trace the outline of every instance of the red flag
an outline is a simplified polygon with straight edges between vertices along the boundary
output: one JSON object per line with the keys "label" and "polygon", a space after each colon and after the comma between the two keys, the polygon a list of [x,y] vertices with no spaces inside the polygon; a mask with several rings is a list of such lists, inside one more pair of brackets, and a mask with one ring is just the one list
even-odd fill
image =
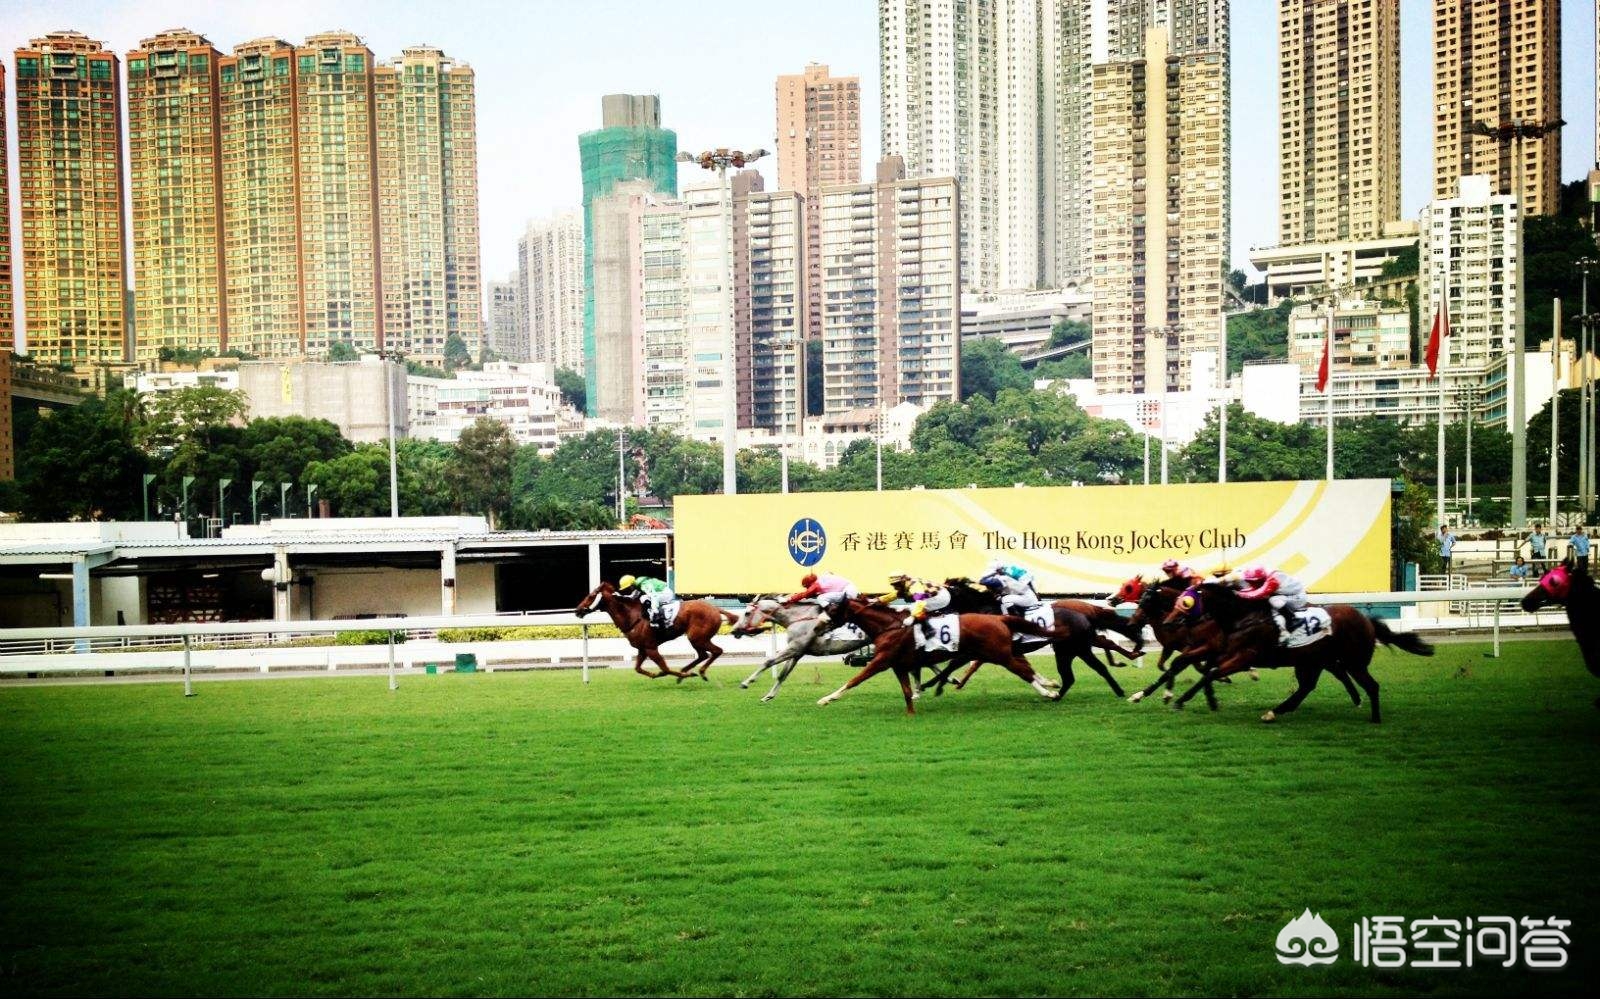
{"label": "red flag", "polygon": [[1436,378],[1439,359],[1442,347],[1442,339],[1450,335],[1447,299],[1441,298],[1425,353],[1425,360],[1430,372],[1430,378]]}
{"label": "red flag", "polygon": [[1331,357],[1333,338],[1331,319],[1328,334],[1325,343],[1325,349],[1320,363],[1316,385],[1318,391],[1325,391],[1330,381]]}

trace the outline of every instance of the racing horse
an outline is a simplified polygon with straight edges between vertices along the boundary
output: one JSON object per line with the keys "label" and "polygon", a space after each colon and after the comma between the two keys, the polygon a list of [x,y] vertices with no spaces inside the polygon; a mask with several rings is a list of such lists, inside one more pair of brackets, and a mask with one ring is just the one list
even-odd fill
{"label": "racing horse", "polygon": [[[1116,652],[1131,659],[1142,655],[1142,629],[1134,632],[1135,648],[1132,653],[1104,637],[1096,620],[1108,615],[1117,618],[1119,624],[1114,630],[1129,634],[1119,615],[1111,609],[1080,600],[1063,599],[1050,603],[1055,629],[1062,636],[1051,643],[1061,681],[1060,692],[1064,695],[1075,683],[1073,662],[1080,659],[1105,680],[1118,698],[1123,697],[1123,691],[1107,669],[1094,655],[1095,647],[1105,650],[1107,665],[1115,665],[1110,654]],[[947,580],[945,585],[952,598],[946,612],[1001,615],[999,598],[988,590],[974,586],[969,579],[959,577]],[[932,682],[937,697],[947,682],[961,690],[981,664],[959,656],[936,675]],[[958,679],[951,679],[952,674],[965,665],[967,669]],[[1098,612],[1094,617],[1085,611]]]}
{"label": "racing horse", "polygon": [[[1392,632],[1385,623],[1347,605],[1329,605],[1325,608],[1331,619],[1328,636],[1307,645],[1291,648],[1281,648],[1273,610],[1265,602],[1245,600],[1225,584],[1207,583],[1184,590],[1166,621],[1188,619],[1198,638],[1206,637],[1215,657],[1201,679],[1178,697],[1173,706],[1180,709],[1199,687],[1251,666],[1294,668],[1298,685],[1287,699],[1261,716],[1266,723],[1295,710],[1315,687],[1323,671],[1347,672],[1369,696],[1372,723],[1380,723],[1379,685],[1368,669],[1378,642],[1420,656],[1433,656],[1434,648],[1415,634]],[[1206,617],[1215,630],[1206,629]]]}
{"label": "racing horse", "polygon": [[[1145,688],[1130,695],[1129,703],[1138,703],[1165,684],[1164,700],[1171,701],[1174,696],[1175,677],[1191,665],[1204,674],[1204,665],[1199,659],[1184,653],[1193,641],[1187,619],[1169,625],[1166,619],[1186,586],[1186,581],[1168,578],[1147,583],[1141,576],[1134,576],[1123,584],[1108,600],[1113,606],[1126,601],[1136,603],[1136,610],[1131,620],[1140,626],[1149,623],[1162,650],[1157,663],[1158,678]],[[1205,685],[1204,692],[1209,707],[1216,711],[1217,703],[1212,685]],[[1166,663],[1175,653],[1177,657],[1169,669]]]}
{"label": "racing horse", "polygon": [[845,692],[886,669],[892,669],[899,680],[905,700],[907,714],[915,714],[911,677],[914,667],[940,662],[955,656],[1004,666],[1050,701],[1060,697],[1013,646],[1012,630],[1049,641],[1061,637],[1056,631],[1040,627],[1019,617],[982,614],[960,614],[956,652],[917,649],[912,629],[904,623],[904,611],[875,600],[851,598],[838,605],[834,618],[839,623],[853,622],[869,636],[875,649],[872,660],[856,675],[839,688],[819,699],[818,704],[824,706],[840,698]]}
{"label": "racing horse", "polygon": [[753,635],[774,622],[786,629],[786,644],[778,653],[766,660],[740,684],[741,689],[747,689],[767,670],[773,670],[774,684],[761,700],[764,704],[776,697],[782,685],[804,655],[825,656],[843,655],[865,646],[869,641],[864,632],[858,637],[848,637],[833,622],[824,628],[819,628],[818,618],[822,610],[817,604],[806,602],[786,605],[775,598],[761,597],[751,602],[735,622],[732,632],[735,636]]}
{"label": "racing horse", "polygon": [[[575,614],[581,618],[595,610],[604,610],[636,652],[634,669],[639,673],[653,679],[668,675],[677,677],[679,682],[694,675],[697,665],[700,678],[708,681],[706,670],[724,651],[712,641],[724,621],[735,621],[737,616],[698,599],[682,601],[673,622],[664,629],[655,629],[647,619],[639,601],[619,596],[612,582],[603,581],[576,607]],[[698,655],[681,671],[672,669],[660,654],[658,646],[681,636],[687,638]],[[648,672],[642,666],[647,657],[659,668],[657,672]]]}
{"label": "racing horse", "polygon": [[[1564,605],[1570,627],[1588,669],[1593,675],[1600,676],[1600,590],[1590,576],[1586,565],[1569,556],[1563,563],[1547,571],[1540,579],[1538,585],[1523,597],[1521,604],[1524,611],[1531,613],[1552,602]],[[1600,709],[1600,698],[1596,698],[1595,706]]]}

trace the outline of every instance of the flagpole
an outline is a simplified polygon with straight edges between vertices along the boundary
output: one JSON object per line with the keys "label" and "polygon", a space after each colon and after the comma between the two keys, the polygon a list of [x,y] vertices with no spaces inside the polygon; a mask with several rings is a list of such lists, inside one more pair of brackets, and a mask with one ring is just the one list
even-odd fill
{"label": "flagpole", "polygon": [[1327,381],[1325,385],[1327,404],[1326,479],[1331,482],[1334,477],[1334,389],[1333,358],[1334,330],[1337,295],[1329,299],[1327,336],[1324,361]]}
{"label": "flagpole", "polygon": [[1553,531],[1556,524],[1559,480],[1558,468],[1559,430],[1559,402],[1562,318],[1561,301],[1558,297],[1553,301],[1552,376],[1551,417],[1551,444],[1549,454],[1549,476],[1548,523]]}
{"label": "flagpole", "polygon": [[[1446,488],[1445,455],[1445,395],[1444,380],[1435,367],[1433,374],[1439,381],[1437,432],[1437,519],[1440,529],[1445,523],[1445,492]],[[1448,281],[1446,276],[1443,294],[1435,312],[1433,335],[1440,340],[1436,361],[1442,366],[1447,347],[1447,338],[1439,329],[1439,317],[1442,309],[1447,316],[1448,302]],[[1444,265],[1448,269],[1448,257]]]}

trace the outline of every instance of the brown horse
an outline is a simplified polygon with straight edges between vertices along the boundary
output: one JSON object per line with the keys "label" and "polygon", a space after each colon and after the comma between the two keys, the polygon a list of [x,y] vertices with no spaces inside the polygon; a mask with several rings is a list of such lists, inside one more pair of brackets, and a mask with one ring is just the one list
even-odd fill
{"label": "brown horse", "polygon": [[1220,646],[1209,670],[1173,703],[1179,709],[1203,685],[1252,666],[1294,668],[1298,685],[1288,698],[1261,717],[1266,723],[1295,710],[1315,687],[1322,671],[1347,672],[1369,696],[1372,723],[1380,723],[1379,685],[1368,669],[1378,642],[1419,656],[1432,656],[1434,648],[1414,634],[1392,632],[1382,620],[1371,618],[1349,605],[1328,605],[1331,622],[1328,637],[1298,648],[1281,648],[1274,613],[1261,602],[1242,599],[1231,587],[1210,583],[1186,590],[1166,620],[1188,619],[1200,639],[1207,635],[1203,618],[1209,617],[1216,629],[1212,643]]}
{"label": "brown horse", "polygon": [[[1170,578],[1148,582],[1139,575],[1128,580],[1109,598],[1112,605],[1127,601],[1135,602],[1136,610],[1131,620],[1140,626],[1149,623],[1162,650],[1157,663],[1158,676],[1151,684],[1129,696],[1130,703],[1138,703],[1165,685],[1164,700],[1169,701],[1174,697],[1175,677],[1191,665],[1204,672],[1203,659],[1205,647],[1203,643],[1195,646],[1195,656],[1184,653],[1194,643],[1187,618],[1170,624],[1167,619],[1179,596],[1192,581]],[[1212,686],[1208,684],[1203,690],[1210,708],[1216,710],[1217,704]],[[1167,667],[1168,659],[1177,654],[1171,669]]]}
{"label": "brown horse", "polygon": [[924,651],[917,648],[911,628],[904,624],[904,611],[891,608],[878,601],[858,599],[844,601],[833,614],[835,623],[853,622],[871,637],[875,651],[872,660],[855,676],[838,689],[818,700],[819,706],[830,704],[852,688],[886,669],[892,669],[900,681],[908,714],[914,714],[914,696],[910,677],[913,668],[940,662],[956,657],[1001,665],[1029,684],[1046,699],[1054,700],[1060,697],[1013,647],[1012,631],[1048,639],[1060,637],[1055,633],[1017,617],[982,614],[960,614],[957,652]]}
{"label": "brown horse", "polygon": [[[1094,655],[1093,648],[1103,649],[1107,665],[1116,666],[1111,654],[1115,652],[1131,659],[1142,656],[1142,628],[1132,630],[1114,610],[1081,600],[1063,599],[1051,603],[1053,625],[1058,637],[1051,644],[1061,681],[1060,693],[1065,694],[1075,683],[1074,662],[1081,660],[1105,680],[1116,697],[1123,697],[1123,691],[1110,673]],[[952,598],[947,612],[997,615],[1001,614],[998,597],[986,589],[975,587],[963,577],[945,581]],[[957,657],[934,677],[935,696],[941,695],[947,682],[959,690],[963,688],[982,663],[974,661],[969,667],[965,658]],[[1131,638],[1136,645],[1131,652],[1104,637],[1103,630],[1113,630]],[[963,666],[967,667],[958,679],[950,677]],[[1107,615],[1117,620],[1114,624],[1105,621]]]}
{"label": "brown horse", "polygon": [[[574,611],[580,618],[595,610],[604,610],[618,629],[636,651],[635,671],[652,679],[667,675],[677,676],[679,682],[694,675],[697,665],[700,678],[708,681],[706,670],[722,653],[722,649],[711,641],[724,621],[733,622],[738,616],[700,600],[683,600],[672,624],[664,629],[655,629],[646,618],[639,601],[619,596],[613,584],[603,580],[600,585],[590,592]],[[658,646],[681,636],[686,637],[697,653],[696,658],[681,671],[672,669],[660,654]],[[647,672],[642,665],[647,657],[660,669],[656,672]]]}

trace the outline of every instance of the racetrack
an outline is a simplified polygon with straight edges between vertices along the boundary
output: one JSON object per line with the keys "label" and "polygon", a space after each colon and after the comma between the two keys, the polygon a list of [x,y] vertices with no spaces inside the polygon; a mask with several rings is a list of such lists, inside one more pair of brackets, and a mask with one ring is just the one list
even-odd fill
{"label": "racetrack", "polygon": [[[893,679],[880,676],[824,710],[813,703],[850,673],[827,664],[819,687],[804,663],[772,705],[737,687],[746,667],[712,667],[713,682],[676,685],[605,670],[585,689],[575,673],[410,676],[391,694],[380,677],[204,684],[191,700],[164,684],[0,688],[0,884],[0,984],[9,993],[975,994],[1587,991],[1600,938],[1600,876],[1593,861],[1600,766],[1599,688],[1570,643],[1510,643],[1502,660],[1482,658],[1483,645],[1448,645],[1429,661],[1378,651],[1386,723],[1374,727],[1327,677],[1299,712],[1269,727],[1255,719],[1284,696],[1293,677],[1282,671],[1220,689],[1221,713],[1121,703],[1091,674],[1054,705],[996,667],[906,719]],[[1573,962],[1565,972],[1390,970],[1282,966],[1272,955],[1278,929],[1308,906],[1347,939],[1362,915],[1569,917]],[[1132,688],[1152,671],[1122,669],[1118,680]]]}

